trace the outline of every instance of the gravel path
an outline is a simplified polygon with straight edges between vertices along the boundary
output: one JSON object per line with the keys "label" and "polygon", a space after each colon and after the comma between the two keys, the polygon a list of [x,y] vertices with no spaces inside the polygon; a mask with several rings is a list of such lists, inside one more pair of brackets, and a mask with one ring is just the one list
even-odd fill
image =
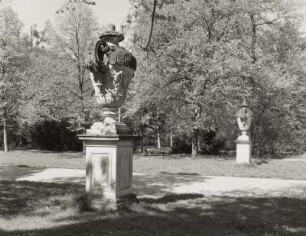
{"label": "gravel path", "polygon": [[[226,177],[206,176],[195,174],[180,174],[160,173],[156,174],[148,173],[134,173],[134,182],[133,184],[135,193],[140,197],[159,197],[168,194],[194,193],[215,196],[240,196],[259,197],[263,196],[284,197],[295,197],[302,198],[306,197],[306,181],[302,180],[284,180],[278,179],[256,178]],[[43,182],[72,183],[85,182],[85,170],[75,169],[47,168],[15,167],[9,166],[0,166],[0,180],[7,180]]]}

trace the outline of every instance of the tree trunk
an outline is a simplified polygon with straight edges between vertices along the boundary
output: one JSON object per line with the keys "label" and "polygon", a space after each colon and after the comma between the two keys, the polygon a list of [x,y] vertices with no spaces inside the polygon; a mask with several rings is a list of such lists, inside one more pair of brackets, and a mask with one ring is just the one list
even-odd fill
{"label": "tree trunk", "polygon": [[140,143],[141,153],[144,154],[144,150],[143,139],[143,134],[141,134],[140,141]]}
{"label": "tree trunk", "polygon": [[82,152],[85,157],[86,155],[86,148],[85,141],[82,141]]}
{"label": "tree trunk", "polygon": [[173,146],[173,118],[171,115],[170,122],[170,147],[172,150]]}
{"label": "tree trunk", "polygon": [[198,144],[199,134],[198,130],[194,130],[192,136],[192,158],[196,158],[198,155]]}
{"label": "tree trunk", "polygon": [[7,125],[6,118],[4,118],[3,123],[3,138],[4,148],[4,152],[8,152],[9,151],[8,147],[7,132]]}
{"label": "tree trunk", "polygon": [[200,141],[201,141],[199,137],[199,136],[198,134],[197,143],[198,152],[199,152],[203,151],[201,149],[201,145]]}
{"label": "tree trunk", "polygon": [[121,107],[119,107],[118,110],[118,122],[121,123]]}
{"label": "tree trunk", "polygon": [[170,147],[172,150],[173,144],[173,132],[171,127],[170,136]]}
{"label": "tree trunk", "polygon": [[252,34],[251,48],[252,62],[253,64],[256,63],[257,59],[256,55],[256,51],[257,35],[257,27],[255,21],[254,15],[252,13],[250,16],[252,32],[251,36]]}
{"label": "tree trunk", "polygon": [[161,141],[159,131],[157,134],[157,147],[160,151],[161,147]]}

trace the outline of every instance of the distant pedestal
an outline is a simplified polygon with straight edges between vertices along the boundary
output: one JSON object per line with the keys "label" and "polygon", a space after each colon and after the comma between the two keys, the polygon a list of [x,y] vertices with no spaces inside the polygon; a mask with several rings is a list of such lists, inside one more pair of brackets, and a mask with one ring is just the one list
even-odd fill
{"label": "distant pedestal", "polygon": [[241,136],[235,141],[236,143],[236,160],[238,164],[249,164],[251,159],[251,141],[250,141],[248,136]]}
{"label": "distant pedestal", "polygon": [[136,198],[132,191],[133,156],[133,144],[134,136],[128,135],[79,135],[79,138],[84,141],[86,153],[86,192],[90,197],[90,206],[96,209],[105,208],[113,208],[125,199],[129,199]]}

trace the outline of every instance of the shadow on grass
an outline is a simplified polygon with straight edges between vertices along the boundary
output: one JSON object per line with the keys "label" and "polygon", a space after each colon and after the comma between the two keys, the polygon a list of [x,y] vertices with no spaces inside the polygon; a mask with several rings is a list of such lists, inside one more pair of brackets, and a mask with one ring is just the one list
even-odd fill
{"label": "shadow on grass", "polygon": [[141,202],[147,204],[165,204],[179,201],[184,200],[189,200],[193,199],[202,198],[205,196],[201,194],[168,194],[170,195],[165,195],[162,197],[156,199],[152,198],[141,198]]}
{"label": "shadow on grass", "polygon": [[17,215],[27,215],[32,214],[35,210],[46,207],[51,207],[59,204],[56,198],[60,198],[63,202],[62,205],[64,206],[68,203],[64,201],[71,200],[66,196],[71,196],[83,193],[84,186],[79,184],[72,184],[42,183],[38,182],[16,181],[11,181],[8,180],[4,181],[0,181],[0,218],[9,218],[13,217]]}
{"label": "shadow on grass", "polygon": [[0,166],[0,180],[3,179],[7,179],[14,180],[24,176],[34,175],[32,174],[38,173],[44,170],[46,168],[38,167],[30,167],[26,165],[19,165],[15,166]]}
{"label": "shadow on grass", "polygon": [[158,174],[136,174],[133,178],[133,185],[135,193],[139,196],[144,195],[150,195],[159,196],[171,194],[173,193],[172,189],[194,183],[195,182],[204,182],[211,177],[207,177],[194,173],[174,173],[162,172]]}
{"label": "shadow on grass", "polygon": [[[52,210],[47,218],[42,217],[39,221],[50,221],[50,225],[41,228],[30,221],[23,223],[30,225],[25,229],[11,229],[7,231],[1,227],[0,235],[76,235],[206,235],[216,235],[243,236],[247,235],[272,236],[280,235],[299,236],[306,235],[306,198],[266,197],[257,198],[249,197],[209,197],[199,194],[174,194],[168,193],[158,198],[141,198],[139,204],[132,205],[128,211],[121,211],[105,213],[97,212],[74,213],[68,216],[52,216]],[[0,226],[3,218],[7,220],[14,220],[14,217],[23,217],[26,222],[28,215],[34,214],[36,210],[47,206],[51,209],[56,206],[64,208],[74,208],[63,197],[68,195],[70,199],[84,192],[84,186],[79,184],[61,184],[39,183],[7,181],[0,181]]]}

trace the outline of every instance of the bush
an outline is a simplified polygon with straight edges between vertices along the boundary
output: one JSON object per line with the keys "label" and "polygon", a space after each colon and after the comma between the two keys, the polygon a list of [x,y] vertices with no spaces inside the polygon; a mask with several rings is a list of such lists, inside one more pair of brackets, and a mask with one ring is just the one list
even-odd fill
{"label": "bush", "polygon": [[225,146],[226,139],[224,138],[218,138],[217,136],[217,132],[213,130],[208,130],[210,131],[202,131],[201,130],[199,140],[200,138],[200,152],[203,154],[214,155],[219,154],[220,150]]}
{"label": "bush", "polygon": [[179,153],[190,154],[192,150],[191,141],[191,140],[187,135],[183,134],[184,135],[176,136],[173,138],[173,142],[172,153],[177,154]]}
{"label": "bush", "polygon": [[56,121],[52,120],[50,121],[47,120],[35,123],[34,125],[30,127],[30,136],[31,146],[49,150],[56,151],[78,151],[82,150],[82,143],[77,137],[77,133],[72,131],[68,129],[69,125],[67,121],[63,120],[64,121]]}

